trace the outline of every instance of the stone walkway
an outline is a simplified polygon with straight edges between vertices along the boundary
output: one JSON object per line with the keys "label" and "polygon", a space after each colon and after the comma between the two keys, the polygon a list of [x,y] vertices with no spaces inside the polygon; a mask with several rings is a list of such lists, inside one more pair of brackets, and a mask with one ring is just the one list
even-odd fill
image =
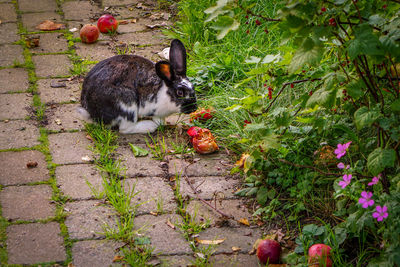
{"label": "stone walkway", "polygon": [[[161,59],[158,53],[170,43],[161,33],[159,28],[150,29],[146,26],[160,23],[171,24],[165,11],[157,11],[155,3],[150,0],[140,3],[136,0],[58,1],[54,0],[0,0],[0,202],[1,206],[0,229],[0,266],[15,264],[53,266],[99,266],[122,265],[112,262],[122,244],[105,239],[102,226],[114,223],[114,212],[102,200],[95,197],[88,185],[87,180],[97,190],[102,191],[102,178],[90,159],[94,158],[89,147],[92,143],[75,112],[80,96],[81,80],[73,75],[71,69],[79,72],[79,58],[84,59],[88,66],[111,56],[124,49],[156,61]],[[166,157],[162,163],[150,157],[135,158],[130,150],[129,143],[146,148],[145,135],[127,135],[119,137],[117,153],[127,169],[127,184],[136,183],[137,201],[149,201],[139,208],[134,224],[140,227],[147,224],[146,235],[150,237],[154,255],[166,266],[187,266],[194,262],[196,254],[177,227],[173,229],[167,223],[179,220],[171,178],[188,166],[186,173],[189,178],[181,181],[181,195],[190,200],[187,209],[200,222],[211,219],[211,225],[197,236],[202,240],[224,239],[211,258],[209,266],[258,266],[256,255],[248,255],[255,240],[261,236],[259,229],[239,224],[237,220],[245,218],[251,221],[251,217],[241,200],[232,195],[241,181],[229,175],[227,156],[224,152],[206,156],[195,156],[191,163],[172,156]],[[75,41],[79,33],[68,34],[68,30],[95,21],[105,10],[128,23],[119,26],[119,33],[112,41],[109,36],[101,35],[101,40],[94,44],[88,45]],[[224,221],[212,210],[197,200],[186,180],[201,192],[200,197],[210,202],[223,212],[234,216],[235,220]],[[66,30],[53,32],[37,32],[36,26],[45,19],[66,24]],[[31,37],[40,37],[39,47],[27,48],[24,40]],[[154,216],[161,200],[163,215]]]}

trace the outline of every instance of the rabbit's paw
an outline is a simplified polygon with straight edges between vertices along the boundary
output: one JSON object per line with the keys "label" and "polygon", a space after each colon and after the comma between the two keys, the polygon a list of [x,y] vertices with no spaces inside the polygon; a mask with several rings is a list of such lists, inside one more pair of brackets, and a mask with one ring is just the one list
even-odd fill
{"label": "rabbit's paw", "polygon": [[158,128],[158,124],[151,120],[145,120],[134,123],[129,121],[123,121],[119,126],[119,132],[124,134],[141,133],[149,133],[153,132]]}

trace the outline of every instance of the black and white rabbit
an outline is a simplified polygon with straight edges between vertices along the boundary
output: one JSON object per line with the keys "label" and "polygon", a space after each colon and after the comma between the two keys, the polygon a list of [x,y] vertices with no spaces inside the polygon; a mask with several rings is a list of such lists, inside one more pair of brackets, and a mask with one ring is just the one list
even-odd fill
{"label": "black and white rabbit", "polygon": [[[141,133],[154,132],[166,117],[174,113],[182,113],[189,114],[197,109],[195,89],[186,76],[186,50],[181,41],[176,39],[171,42],[169,57],[169,61],[160,61],[156,63],[137,55],[118,55],[102,61],[93,67],[84,79],[81,96],[81,107],[79,111],[85,118],[91,118],[96,121],[102,121],[113,126],[118,126],[121,133]],[[151,120],[137,120],[142,117],[151,117]]]}

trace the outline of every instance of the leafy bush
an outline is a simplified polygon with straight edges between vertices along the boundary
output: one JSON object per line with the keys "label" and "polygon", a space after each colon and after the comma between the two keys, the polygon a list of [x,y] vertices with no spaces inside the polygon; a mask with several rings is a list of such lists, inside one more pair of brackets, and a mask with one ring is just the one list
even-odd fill
{"label": "leafy bush", "polygon": [[[361,266],[392,266],[400,263],[400,183],[400,24],[399,1],[355,0],[311,1],[244,1],[220,0],[216,2],[185,0],[180,3],[183,18],[177,32],[184,38],[187,45],[192,48],[190,70],[200,93],[204,96],[203,105],[213,105],[219,112],[219,121],[224,127],[213,124],[209,125],[227,145],[239,152],[246,152],[235,169],[245,173],[245,187],[236,194],[256,197],[259,207],[255,214],[266,220],[288,215],[288,221],[297,221],[306,216],[317,217],[327,222],[334,233],[340,233],[340,242],[333,246],[335,264],[355,264]],[[186,8],[193,3],[197,6],[196,11]],[[353,249],[358,242],[358,250]]]}

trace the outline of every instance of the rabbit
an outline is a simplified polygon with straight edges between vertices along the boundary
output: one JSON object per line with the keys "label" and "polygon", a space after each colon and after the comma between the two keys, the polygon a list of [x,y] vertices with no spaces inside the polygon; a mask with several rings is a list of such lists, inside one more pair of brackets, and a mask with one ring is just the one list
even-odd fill
{"label": "rabbit", "polygon": [[[164,122],[164,118],[174,113],[182,113],[189,114],[197,109],[196,96],[193,84],[186,78],[186,49],[181,41],[174,39],[171,43],[170,48],[169,61],[163,60],[156,63],[137,55],[118,55],[104,60],[95,65],[86,76],[83,83],[81,97],[81,107],[78,111],[87,119],[91,118],[96,121],[101,121],[114,127],[118,127],[120,133],[126,134],[137,133],[150,133],[155,131],[160,124]],[[151,119],[138,121],[138,118],[151,117]]]}

